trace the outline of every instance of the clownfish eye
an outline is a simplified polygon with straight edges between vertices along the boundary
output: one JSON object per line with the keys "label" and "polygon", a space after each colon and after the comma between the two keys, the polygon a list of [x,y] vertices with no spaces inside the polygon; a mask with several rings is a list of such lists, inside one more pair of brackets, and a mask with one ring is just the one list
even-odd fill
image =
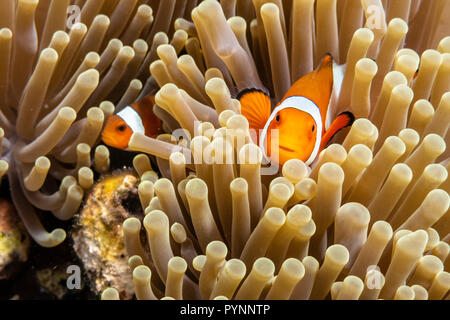
{"label": "clownfish eye", "polygon": [[280,121],[280,117],[279,113],[276,117],[276,121],[279,122]]}
{"label": "clownfish eye", "polygon": [[117,130],[121,132],[124,132],[126,130],[126,126],[125,125],[121,125],[117,127]]}
{"label": "clownfish eye", "polygon": [[312,127],[312,131],[313,133],[315,129],[315,125],[313,125]]}

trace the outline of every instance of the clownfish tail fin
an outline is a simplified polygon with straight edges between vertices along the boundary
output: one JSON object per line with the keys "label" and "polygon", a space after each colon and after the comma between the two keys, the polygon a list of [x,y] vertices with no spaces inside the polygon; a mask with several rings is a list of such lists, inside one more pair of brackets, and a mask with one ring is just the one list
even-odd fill
{"label": "clownfish tail fin", "polygon": [[337,133],[344,128],[350,126],[354,123],[355,119],[354,115],[350,112],[349,111],[345,111],[345,112],[340,113],[332,123],[323,136],[321,142],[321,149],[325,148],[326,146]]}
{"label": "clownfish tail fin", "polygon": [[271,112],[271,101],[269,95],[265,92],[259,89],[253,88],[249,88],[240,92],[237,97],[241,104],[241,114],[245,116],[249,123],[250,128],[255,129],[262,129],[265,125],[270,116]]}

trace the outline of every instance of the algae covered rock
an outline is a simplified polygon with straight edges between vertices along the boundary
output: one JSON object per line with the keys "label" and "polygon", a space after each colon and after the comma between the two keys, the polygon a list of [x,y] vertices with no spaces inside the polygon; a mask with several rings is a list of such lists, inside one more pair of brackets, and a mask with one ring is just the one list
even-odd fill
{"label": "algae covered rock", "polygon": [[19,266],[28,259],[28,255],[30,244],[30,239],[18,217],[12,205],[6,199],[0,199],[0,279],[9,279],[19,270]]}
{"label": "algae covered rock", "polygon": [[84,283],[82,278],[80,276],[79,283],[79,288],[68,287],[68,279],[70,279],[71,273],[67,271],[70,270],[71,262],[66,262],[66,263],[53,267],[49,267],[37,270],[36,271],[36,277],[41,289],[55,297],[60,300],[65,298],[73,290],[78,290],[79,293],[84,287]]}
{"label": "algae covered rock", "polygon": [[139,179],[130,171],[119,171],[102,178],[95,184],[87,196],[86,201],[79,214],[76,215],[72,235],[75,251],[82,263],[92,290],[97,294],[109,287],[117,288],[120,293],[122,299],[131,299],[134,293],[132,277],[128,267],[126,250],[124,244],[122,226],[124,220],[134,216],[142,221],[143,215],[139,200],[137,188]]}

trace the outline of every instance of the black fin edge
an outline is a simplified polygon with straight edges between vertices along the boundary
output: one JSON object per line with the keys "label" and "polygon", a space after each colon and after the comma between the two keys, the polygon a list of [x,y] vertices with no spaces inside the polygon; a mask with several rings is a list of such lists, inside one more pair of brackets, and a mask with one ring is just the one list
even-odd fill
{"label": "black fin edge", "polygon": [[323,61],[326,57],[330,57],[331,61],[334,62],[336,61],[331,53],[328,52],[323,55],[318,63],[317,67],[316,68],[320,66]]}
{"label": "black fin edge", "polygon": [[342,115],[347,115],[350,119],[349,123],[344,127],[335,132],[329,139],[328,142],[329,144],[335,136],[343,129],[350,126],[354,123],[355,120],[355,116],[350,111],[347,111],[340,113],[336,118]]}
{"label": "black fin edge", "polygon": [[268,94],[264,91],[260,89],[254,88],[247,88],[238,93],[238,95],[236,97],[237,100],[239,100],[245,95],[249,93],[258,92],[263,94],[270,98]]}
{"label": "black fin edge", "polygon": [[345,111],[341,113],[336,117],[338,117],[345,114],[346,115],[350,118],[350,122],[349,123],[346,127],[350,126],[354,123],[355,119],[355,116],[349,111]]}
{"label": "black fin edge", "polygon": [[334,62],[335,60],[333,56],[330,52],[327,52],[322,56],[321,61],[327,56],[329,56]]}

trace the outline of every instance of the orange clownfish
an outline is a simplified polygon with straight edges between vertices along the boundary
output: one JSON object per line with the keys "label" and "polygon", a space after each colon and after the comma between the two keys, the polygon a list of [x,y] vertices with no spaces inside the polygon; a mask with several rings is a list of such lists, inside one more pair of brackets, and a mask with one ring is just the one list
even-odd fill
{"label": "orange clownfish", "polygon": [[102,132],[102,140],[107,145],[118,149],[127,150],[130,139],[133,133],[139,132],[155,139],[159,134],[163,133],[162,122],[153,112],[153,107],[155,103],[154,95],[148,95],[130,106],[128,106],[109,118]]}
{"label": "orange clownfish", "polygon": [[[250,128],[260,132],[257,142],[267,157],[271,157],[271,148],[278,148],[278,160],[270,159],[282,165],[291,158],[299,159],[310,165],[338,131],[352,124],[355,117],[349,112],[344,112],[338,115],[334,121],[328,125],[330,106],[333,92],[342,82],[342,74],[341,67],[334,64],[330,55],[326,55],[317,69],[296,81],[273,111],[271,111],[271,102],[269,96],[261,90],[255,89],[246,89],[237,96],[241,103],[241,113],[248,119]],[[278,138],[272,134],[278,129]]]}

